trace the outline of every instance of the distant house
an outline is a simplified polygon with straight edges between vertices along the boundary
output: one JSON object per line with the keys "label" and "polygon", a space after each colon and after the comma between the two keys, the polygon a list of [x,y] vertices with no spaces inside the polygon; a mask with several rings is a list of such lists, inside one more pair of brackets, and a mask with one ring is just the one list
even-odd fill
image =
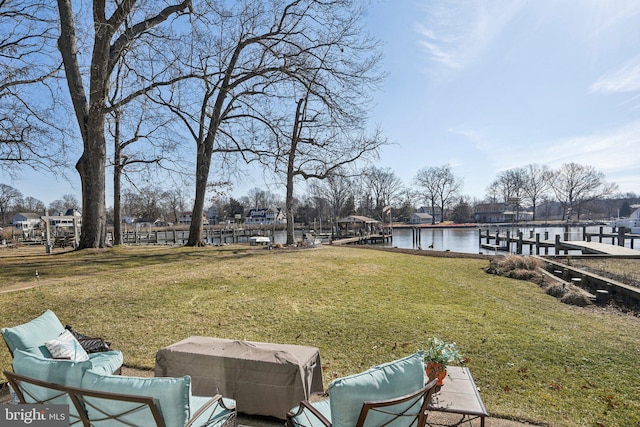
{"label": "distant house", "polygon": [[533,213],[525,210],[517,211],[509,210],[507,205],[503,203],[485,203],[476,205],[474,216],[475,221],[479,223],[507,223],[525,221],[530,221],[533,217]]}
{"label": "distant house", "polygon": [[133,224],[139,231],[139,229],[148,228],[154,226],[158,226],[158,223],[161,222],[160,219],[154,218],[138,217],[140,218],[136,218],[133,222]]}
{"label": "distant house", "polygon": [[[190,225],[192,221],[192,212],[183,212],[179,218],[178,219],[178,223],[184,225]],[[204,225],[209,225],[209,222],[207,217],[204,213],[202,219]]]}
{"label": "distant house", "polygon": [[82,216],[81,212],[77,209],[68,209],[64,215],[53,215],[48,216],[50,226],[54,228],[74,228],[74,220],[77,225],[81,225],[82,220]]}
{"label": "distant house", "polygon": [[220,220],[220,216],[218,207],[214,205],[213,205],[208,209],[207,214],[209,224],[218,224]]}
{"label": "distant house", "polygon": [[283,210],[280,208],[270,208],[266,209],[250,209],[247,214],[245,218],[245,224],[266,224],[270,225],[275,224],[286,224],[286,217]]}
{"label": "distant house", "polygon": [[36,213],[26,213],[17,213],[11,218],[11,223],[17,230],[21,230],[26,232],[35,229],[39,229],[41,226],[41,215]]}
{"label": "distant house", "polygon": [[433,218],[430,214],[426,213],[414,212],[410,218],[409,223],[412,224],[431,224],[433,219]]}
{"label": "distant house", "polygon": [[441,209],[439,207],[435,207],[433,210],[431,207],[423,206],[417,209],[416,208],[416,213],[421,213],[421,214],[425,213],[430,215],[433,218],[435,218],[435,220],[430,219],[430,222],[437,223],[441,222],[443,221],[443,217]]}

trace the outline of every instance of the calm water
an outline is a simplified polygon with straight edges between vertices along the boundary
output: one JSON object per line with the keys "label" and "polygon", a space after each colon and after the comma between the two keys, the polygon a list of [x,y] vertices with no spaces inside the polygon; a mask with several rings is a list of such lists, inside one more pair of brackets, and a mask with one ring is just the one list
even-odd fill
{"label": "calm water", "polygon": [[[493,250],[479,248],[479,228],[423,228],[416,231],[406,228],[398,228],[393,230],[393,243],[383,245],[401,248],[442,251],[449,250],[454,252],[495,254]],[[562,240],[583,240],[583,227],[569,227],[565,239],[565,229],[561,227],[541,227],[535,228],[501,227],[500,234],[504,235],[508,231],[515,236],[519,231],[523,232],[524,238],[528,238],[533,231],[533,239],[536,233],[540,233],[540,239],[543,240],[547,231],[549,240],[555,240],[555,235],[560,235]],[[586,227],[586,233],[598,233],[600,226]],[[529,245],[523,245],[523,254],[529,254]],[[489,227],[490,234],[495,236],[497,227]],[[603,233],[611,233],[611,227],[603,227]],[[602,243],[611,243],[611,239],[604,238]],[[549,248],[549,254],[555,254],[554,248]],[[625,246],[630,248],[630,241],[626,240]],[[484,236],[488,227],[483,227],[482,231]],[[514,243],[511,250],[515,253],[516,248]],[[636,250],[639,242],[637,240],[635,244]],[[545,254],[542,247],[540,254]],[[591,241],[598,241],[596,237]],[[535,255],[535,246],[532,251]],[[483,243],[487,241],[483,238]],[[495,240],[490,243],[495,244]],[[415,233],[419,232],[419,236]]]}
{"label": "calm water", "polygon": [[[479,247],[479,228],[422,228],[415,231],[410,228],[394,228],[393,233],[393,239],[392,243],[381,244],[381,246],[408,249],[414,249],[471,253],[495,254],[493,250],[484,249]],[[508,230],[513,236],[522,230],[524,238],[528,238],[532,232],[534,239],[536,233],[540,233],[540,239],[544,240],[546,231],[549,240],[555,240],[555,235],[560,235],[562,240],[583,240],[583,227],[569,227],[565,239],[565,229],[561,227],[500,227],[500,234],[504,236]],[[286,243],[286,233],[283,231],[276,231],[273,243]],[[488,228],[491,235],[495,236],[497,226],[491,227],[481,227],[484,237]],[[586,227],[586,233],[598,233],[600,226]],[[302,240],[302,232],[295,231],[295,241]],[[523,245],[523,254],[529,254],[529,245]],[[611,233],[611,228],[606,226],[602,228],[604,233]],[[602,243],[611,243],[611,238],[605,238]],[[640,242],[636,240],[635,249],[640,248]],[[549,254],[555,254],[554,248],[549,248]],[[516,246],[512,243],[512,253],[516,252]],[[626,240],[625,246],[630,248],[630,241]],[[579,254],[579,251],[569,251],[569,254]],[[545,254],[544,248],[541,248],[540,254]],[[591,241],[598,241],[595,236]],[[535,255],[535,246],[532,251]],[[483,238],[483,244],[487,240]],[[492,239],[491,243],[496,244]],[[503,251],[498,253],[507,253]]]}

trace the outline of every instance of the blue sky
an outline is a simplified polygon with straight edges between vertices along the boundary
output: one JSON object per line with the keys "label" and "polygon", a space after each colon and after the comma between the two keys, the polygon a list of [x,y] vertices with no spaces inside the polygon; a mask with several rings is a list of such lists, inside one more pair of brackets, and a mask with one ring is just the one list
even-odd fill
{"label": "blue sky", "polygon": [[406,0],[375,2],[368,16],[370,32],[384,42],[385,66],[389,74],[384,89],[378,94],[374,120],[381,124],[394,146],[383,150],[379,166],[390,167],[407,184],[411,184],[418,170],[427,166],[451,165],[454,173],[464,179],[463,193],[480,199],[499,171],[536,163],[556,168],[568,161],[593,166],[619,185],[620,191],[640,193],[640,2],[632,0]]}
{"label": "blue sky", "polygon": [[[383,149],[377,166],[391,168],[407,185],[411,185],[418,170],[428,166],[451,165],[454,173],[464,179],[463,194],[482,199],[486,188],[500,171],[535,163],[555,168],[569,161],[593,166],[618,185],[621,192],[640,192],[640,1],[631,0],[373,0],[365,23],[372,35],[382,41],[384,50],[383,68],[389,73],[384,85],[377,95],[371,124],[379,124],[393,145]],[[32,196],[48,203],[69,193],[80,195],[79,179],[75,170],[70,170],[71,183],[59,182],[43,174],[26,172],[20,184],[2,181],[19,187],[25,196]],[[277,188],[264,186],[259,179],[235,186],[234,196],[242,196],[253,186],[280,193]]]}

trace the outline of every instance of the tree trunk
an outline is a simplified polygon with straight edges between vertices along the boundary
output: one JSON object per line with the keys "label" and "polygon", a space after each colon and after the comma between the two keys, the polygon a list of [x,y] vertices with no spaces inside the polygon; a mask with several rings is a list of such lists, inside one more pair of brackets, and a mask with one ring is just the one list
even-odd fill
{"label": "tree trunk", "polygon": [[122,228],[121,195],[121,179],[122,169],[120,165],[116,164],[114,167],[114,235],[114,245],[122,245]]}
{"label": "tree trunk", "polygon": [[88,139],[84,145],[84,152],[75,166],[81,177],[82,190],[83,222],[79,249],[86,248],[101,248],[106,246],[106,216],[105,193],[105,164],[106,160],[104,128],[104,114],[93,114],[89,122],[88,131]]}
{"label": "tree trunk", "polygon": [[[210,128],[210,130],[204,142],[198,144],[198,151],[196,168],[195,197],[188,237],[187,246],[204,246],[205,244],[202,238],[203,226],[202,218],[204,213],[204,207],[208,180],[213,150],[213,141],[216,130]],[[217,124],[214,128],[217,129]]]}
{"label": "tree trunk", "polygon": [[435,204],[432,198],[431,205],[432,217],[431,224],[435,226],[436,220]]}
{"label": "tree trunk", "polygon": [[290,151],[289,152],[287,170],[286,197],[285,204],[287,227],[287,232],[286,245],[292,245],[295,243],[294,234],[294,225],[295,221],[293,213],[293,197],[294,175],[294,165],[295,157],[302,127],[301,123],[304,115],[304,109],[303,105],[306,105],[305,99],[300,99],[297,104],[296,113],[292,135]]}
{"label": "tree trunk", "polygon": [[105,138],[106,104],[111,74],[115,65],[125,48],[131,45],[131,41],[150,28],[166,20],[171,14],[181,12],[191,4],[188,0],[173,6],[167,6],[157,15],[137,24],[128,27],[131,31],[121,34],[115,42],[112,50],[111,40],[129,16],[135,3],[134,1],[116,2],[116,9],[108,20],[105,15],[106,9],[105,0],[93,0],[92,5],[94,32],[93,48],[89,73],[89,99],[88,103],[84,87],[83,76],[79,66],[77,40],[73,15],[72,0],[57,0],[61,31],[58,46],[62,56],[68,88],[84,145],[84,151],[77,163],[76,168],[81,178],[82,192],[82,229],[78,249],[106,247],[106,202],[105,198],[106,142]]}
{"label": "tree trunk", "polygon": [[113,178],[114,192],[114,245],[122,245],[122,228],[121,195],[121,179],[123,164],[122,166],[120,138],[120,112],[116,109],[114,112],[115,127],[114,142],[114,174]]}

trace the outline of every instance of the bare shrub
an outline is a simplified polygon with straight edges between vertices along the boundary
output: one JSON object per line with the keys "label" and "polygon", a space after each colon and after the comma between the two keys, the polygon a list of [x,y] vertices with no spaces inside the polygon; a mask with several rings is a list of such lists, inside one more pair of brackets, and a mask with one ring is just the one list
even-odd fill
{"label": "bare shrub", "polygon": [[542,266],[542,262],[536,258],[511,255],[503,258],[492,258],[489,266],[486,270],[487,273],[499,275],[516,279],[532,281],[538,284],[542,284],[544,280],[542,274],[538,271]]}
{"label": "bare shrub", "polygon": [[516,269],[509,272],[508,277],[521,280],[532,280],[537,281],[540,277],[540,273],[534,270],[520,269]]}
{"label": "bare shrub", "polygon": [[13,228],[11,227],[5,227],[7,228],[0,229],[0,241],[5,240],[8,242],[12,240],[13,236]]}
{"label": "bare shrub", "polygon": [[580,307],[584,307],[592,303],[588,297],[582,292],[571,290],[561,298],[561,302],[572,305],[575,305]]}
{"label": "bare shrub", "polygon": [[548,294],[552,296],[558,298],[562,298],[566,293],[566,287],[558,283],[554,283],[547,287],[546,292]]}

